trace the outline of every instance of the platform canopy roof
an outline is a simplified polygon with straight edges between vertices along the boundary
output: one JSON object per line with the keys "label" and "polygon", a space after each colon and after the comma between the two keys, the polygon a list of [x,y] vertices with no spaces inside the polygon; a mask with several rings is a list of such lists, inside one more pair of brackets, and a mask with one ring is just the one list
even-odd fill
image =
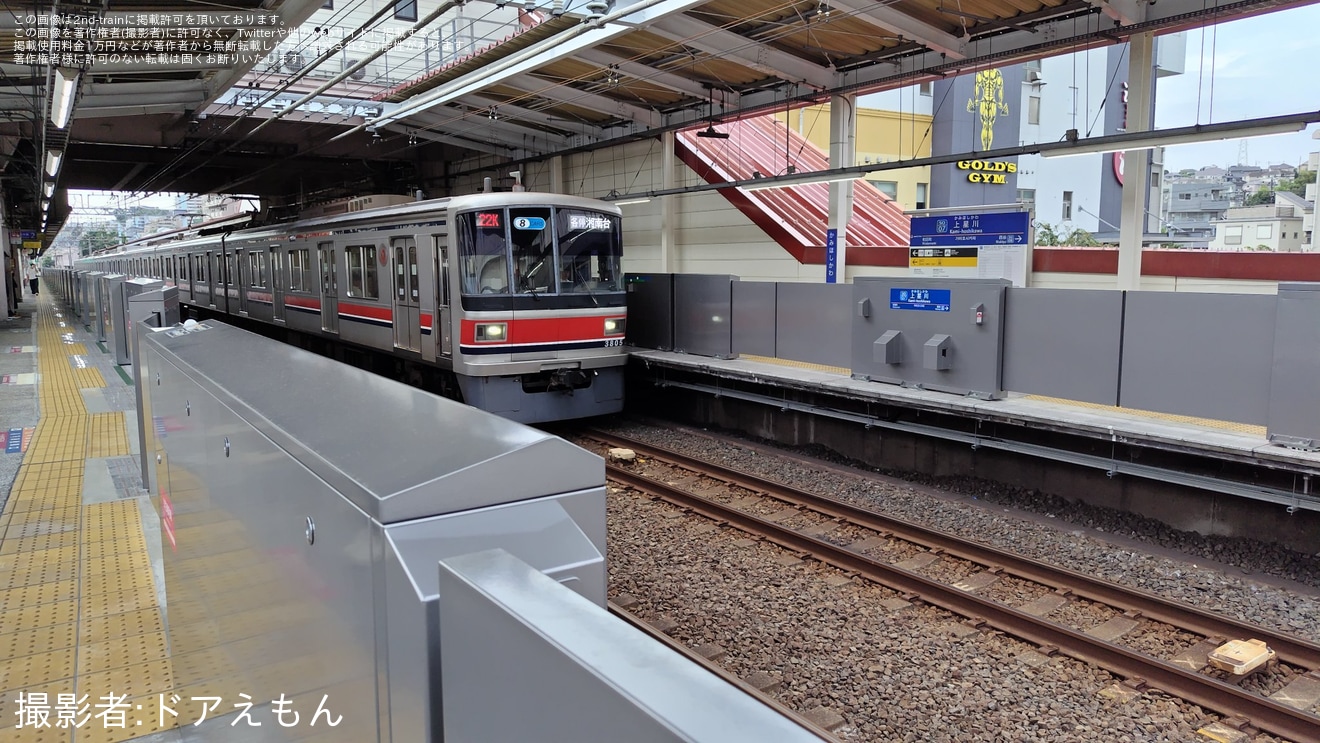
{"label": "platform canopy roof", "polygon": [[[86,15],[106,20],[155,13],[165,26],[193,27],[203,12],[214,39],[240,39],[246,13],[268,14],[291,28],[313,16],[326,0],[227,0],[221,4],[179,0],[92,0],[85,2],[9,3],[0,13],[0,157],[10,212],[20,221],[38,218],[47,183],[55,183],[46,231],[57,229],[67,209],[60,195],[68,188],[261,194],[291,201],[330,194],[420,188],[443,194],[447,180],[467,172],[656,136],[662,132],[828,100],[832,94],[873,92],[1032,59],[1118,43],[1139,32],[1168,33],[1306,4],[1304,0],[773,0],[525,0],[504,36],[404,80],[375,85],[341,65],[333,54],[310,48],[292,67],[268,56],[275,43],[259,41],[239,62],[192,61],[166,65],[132,58],[62,65],[14,63],[32,17],[43,14]],[[417,38],[441,37],[443,23],[507,3],[398,0],[416,4]],[[61,129],[51,121],[69,79],[75,79],[71,123]],[[64,158],[54,179],[45,172],[52,151]],[[399,5],[376,0],[373,13]]]}

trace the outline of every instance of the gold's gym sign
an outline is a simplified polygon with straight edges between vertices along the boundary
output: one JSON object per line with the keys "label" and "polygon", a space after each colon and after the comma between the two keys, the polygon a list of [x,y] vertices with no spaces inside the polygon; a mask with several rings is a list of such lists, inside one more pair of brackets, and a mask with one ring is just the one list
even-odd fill
{"label": "gold's gym sign", "polygon": [[1017,165],[1013,163],[979,160],[963,160],[956,163],[957,168],[962,171],[966,171],[966,177],[969,182],[999,185],[1007,184],[1007,174],[1017,173]]}

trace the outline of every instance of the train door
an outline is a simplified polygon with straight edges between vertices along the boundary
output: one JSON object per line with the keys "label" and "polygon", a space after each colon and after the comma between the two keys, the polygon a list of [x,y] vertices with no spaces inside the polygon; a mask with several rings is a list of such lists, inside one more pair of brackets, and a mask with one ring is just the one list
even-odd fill
{"label": "train door", "polygon": [[392,239],[392,262],[394,275],[393,288],[393,322],[395,337],[394,343],[396,348],[414,351],[420,350],[420,300],[417,250],[414,238],[406,237]]}
{"label": "train door", "polygon": [[216,294],[216,289],[217,285],[216,276],[216,262],[214,253],[209,250],[206,254],[206,280],[208,285],[209,297],[208,302],[212,308],[217,307]]}
{"label": "train door", "polygon": [[339,333],[338,311],[337,266],[336,252],[332,242],[318,243],[318,251],[321,281],[321,307],[322,329],[327,332]]}
{"label": "train door", "polygon": [[452,336],[450,298],[449,254],[443,236],[434,236],[438,264],[436,300],[436,315],[433,322],[433,333],[437,334],[438,351],[440,356],[447,358],[452,357]]}
{"label": "train door", "polygon": [[234,251],[234,272],[232,280],[237,289],[238,311],[242,314],[248,314],[247,287],[250,279],[255,277],[250,266],[245,266],[245,262],[252,253],[245,251]]}
{"label": "train door", "polygon": [[270,247],[268,251],[270,287],[272,292],[273,318],[276,322],[285,322],[284,291],[286,287],[282,251],[276,247]]}
{"label": "train door", "polygon": [[231,290],[235,283],[236,278],[235,267],[235,252],[231,250],[222,252],[224,273],[222,279],[224,286],[224,312],[227,314],[235,314],[235,308],[230,305],[237,302],[231,303]]}

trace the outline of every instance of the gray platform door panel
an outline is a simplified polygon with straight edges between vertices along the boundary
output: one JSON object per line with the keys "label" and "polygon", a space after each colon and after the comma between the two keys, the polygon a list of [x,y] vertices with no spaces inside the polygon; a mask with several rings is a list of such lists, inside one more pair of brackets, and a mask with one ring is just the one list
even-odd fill
{"label": "gray platform door panel", "polygon": [[1006,292],[1003,375],[1005,388],[1014,392],[1043,395],[1112,406],[1118,405],[1124,295],[1121,291],[1010,287]]}
{"label": "gray platform door panel", "polygon": [[1119,405],[1136,409],[1261,425],[1267,422],[1270,393],[1268,381],[1271,375],[1277,303],[1276,297],[1264,295],[1130,291],[1126,293]]}
{"label": "gray platform door panel", "polygon": [[1280,283],[1279,287],[1267,426],[1270,440],[1279,444],[1314,450],[1320,448],[1320,375],[1316,374],[1320,366],[1320,283]]}
{"label": "gray platform door panel", "polygon": [[393,310],[394,344],[396,348],[413,351],[420,351],[420,313],[419,309],[420,293],[416,240],[409,238],[396,238],[391,241],[391,264],[393,271]]}
{"label": "gray platform door panel", "polygon": [[854,377],[922,387],[927,389],[994,399],[1003,396],[1002,371],[1004,299],[1008,281],[996,280],[860,277],[853,282],[852,371]]}
{"label": "gray platform door panel", "polygon": [[337,252],[332,242],[325,242],[318,245],[318,260],[320,268],[321,314],[322,331],[339,333],[338,293],[337,286]]}

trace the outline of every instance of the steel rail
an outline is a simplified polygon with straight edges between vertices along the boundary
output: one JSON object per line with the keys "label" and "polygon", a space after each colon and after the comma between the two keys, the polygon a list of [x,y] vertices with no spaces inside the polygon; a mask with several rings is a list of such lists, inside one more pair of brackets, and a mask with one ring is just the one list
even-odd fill
{"label": "steel rail", "polygon": [[1198,674],[1032,615],[800,533],[614,465],[607,465],[607,477],[719,522],[762,537],[790,551],[813,556],[840,569],[860,575],[931,604],[987,624],[1010,635],[1096,665],[1122,677],[1141,681],[1192,703],[1227,715],[1245,717],[1255,728],[1299,742],[1320,741],[1320,718],[1207,676]]}
{"label": "steel rail", "polygon": [[800,714],[689,647],[681,643],[617,604],[609,601],[608,606],[609,611],[654,639],[721,678],[825,741],[838,742],[840,739],[829,731],[806,718]]}
{"label": "steel rail", "polygon": [[735,485],[808,506],[831,517],[848,520],[877,531],[892,532],[905,540],[988,567],[997,567],[1006,573],[1058,589],[1068,589],[1073,595],[1106,604],[1129,613],[1179,627],[1209,638],[1240,639],[1254,638],[1265,641],[1282,661],[1311,670],[1320,669],[1320,646],[1259,625],[1235,620],[1133,588],[1125,587],[1084,574],[987,546],[805,491],[734,469],[613,434],[592,431],[589,436],[613,445],[630,448],[643,455],[681,467],[698,470]]}

